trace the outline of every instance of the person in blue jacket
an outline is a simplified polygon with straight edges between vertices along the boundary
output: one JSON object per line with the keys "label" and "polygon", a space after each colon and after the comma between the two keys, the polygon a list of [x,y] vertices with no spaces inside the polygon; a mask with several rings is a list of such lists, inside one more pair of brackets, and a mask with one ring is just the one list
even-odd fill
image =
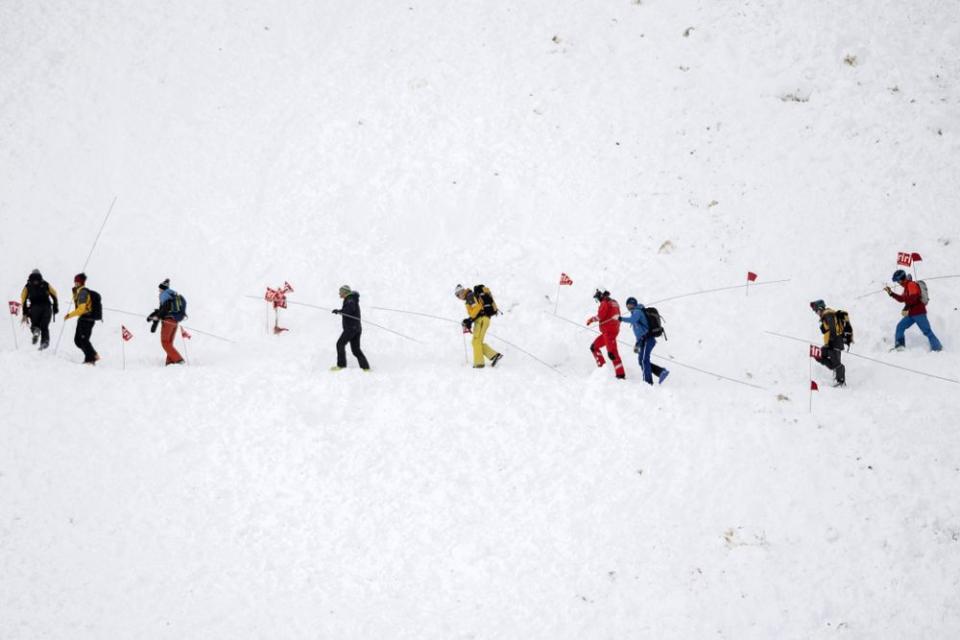
{"label": "person in blue jacket", "polygon": [[650,334],[648,322],[644,310],[644,306],[639,304],[636,298],[630,296],[626,301],[626,307],[631,316],[621,316],[619,321],[631,324],[637,340],[633,351],[638,354],[638,361],[642,369],[645,382],[652,385],[654,375],[658,376],[658,381],[661,385],[669,374],[670,371],[650,362],[652,350],[656,344],[656,339]]}

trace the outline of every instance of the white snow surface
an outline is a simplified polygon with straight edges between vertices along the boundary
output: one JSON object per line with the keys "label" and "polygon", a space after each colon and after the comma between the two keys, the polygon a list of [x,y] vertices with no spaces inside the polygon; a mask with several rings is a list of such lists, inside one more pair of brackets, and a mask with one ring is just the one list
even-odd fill
{"label": "white snow surface", "polygon": [[[764,331],[820,341],[810,299],[849,310],[858,335],[854,353],[945,378],[960,378],[960,279],[930,280],[930,320],[946,349],[934,354],[914,327],[903,353],[888,353],[900,307],[881,293],[901,250],[921,253],[920,277],[960,274],[960,16],[953,1],[466,0],[68,2],[11,0],[0,6],[0,282],[12,301],[35,266],[60,290],[63,310],[113,198],[117,203],[85,269],[109,309],[92,339],[104,359],[94,368],[80,366],[70,321],[57,351],[35,352],[19,324],[0,335],[0,638],[948,638],[960,636],[960,445],[958,385],[847,355],[848,388],[835,390],[822,366],[810,413],[807,346]],[[669,335],[653,352],[673,373],[662,387],[642,384],[627,328],[621,334],[629,379],[619,383],[588,354],[594,286],[646,302],[743,283],[748,269],[778,283],[659,302]],[[368,325],[362,337],[374,371],[329,373],[340,321],[323,310],[294,305],[282,313],[283,336],[266,333],[265,303],[250,298],[288,280],[291,300],[333,308],[343,282],[359,290],[365,319],[417,339],[417,343]],[[491,328],[505,357],[497,369],[470,370],[456,323],[373,309],[381,307],[461,319],[455,284],[490,285],[503,311]],[[159,340],[143,322],[165,277],[189,299],[190,327],[235,340],[228,344],[195,332],[184,368],[163,368]],[[559,319],[553,315],[560,271],[575,281],[560,294]],[[122,365],[120,324],[135,332]]]}

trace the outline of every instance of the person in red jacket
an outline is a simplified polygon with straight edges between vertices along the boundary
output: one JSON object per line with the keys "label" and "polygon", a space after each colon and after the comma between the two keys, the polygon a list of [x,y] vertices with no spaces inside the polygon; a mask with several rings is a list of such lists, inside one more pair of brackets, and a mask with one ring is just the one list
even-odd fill
{"label": "person in red jacket", "polygon": [[609,291],[597,289],[593,297],[599,304],[598,314],[586,320],[588,326],[595,322],[599,322],[600,335],[591,345],[590,350],[596,360],[598,368],[604,366],[605,362],[600,350],[605,345],[608,357],[613,362],[616,378],[625,379],[625,371],[618,350],[617,339],[620,328],[620,310],[618,302],[610,297]]}
{"label": "person in red jacket", "polygon": [[922,333],[927,337],[932,351],[942,351],[942,345],[930,326],[925,305],[923,301],[920,285],[912,280],[903,270],[898,269],[892,276],[892,280],[904,288],[902,294],[894,293],[888,286],[883,289],[894,299],[904,304],[901,321],[897,325],[895,332],[895,344],[894,349],[901,350],[905,347],[905,330],[914,324],[920,328]]}

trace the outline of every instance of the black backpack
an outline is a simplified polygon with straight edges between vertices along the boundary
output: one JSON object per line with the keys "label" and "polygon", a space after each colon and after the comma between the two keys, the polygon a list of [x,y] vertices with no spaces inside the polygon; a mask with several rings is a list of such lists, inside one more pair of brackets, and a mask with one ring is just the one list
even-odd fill
{"label": "black backpack", "polygon": [[652,307],[644,307],[644,312],[647,322],[649,335],[655,338],[663,336],[667,340],[663,326],[663,320],[656,308]]}
{"label": "black backpack", "polygon": [[91,309],[84,317],[94,320],[102,320],[102,306],[101,297],[99,293],[88,288],[87,291],[91,304]]}
{"label": "black backpack", "polygon": [[43,280],[35,280],[31,278],[27,283],[27,296],[32,306],[49,306],[50,302],[50,293],[49,284]]}
{"label": "black backpack", "polygon": [[842,310],[837,310],[835,314],[838,334],[842,336],[844,345],[849,347],[854,341],[853,329],[847,312]]}
{"label": "black backpack", "polygon": [[482,314],[487,317],[493,317],[499,313],[498,309],[491,292],[489,288],[482,284],[478,284],[473,288],[474,294],[483,306],[483,310]]}

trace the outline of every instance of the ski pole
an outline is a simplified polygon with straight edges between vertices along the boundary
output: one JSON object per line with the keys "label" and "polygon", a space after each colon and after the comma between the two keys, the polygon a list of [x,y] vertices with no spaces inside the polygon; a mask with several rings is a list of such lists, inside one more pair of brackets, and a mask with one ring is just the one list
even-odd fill
{"label": "ski pole", "polygon": [[[889,367],[905,371],[927,377],[937,379],[956,384],[960,384],[960,380],[937,375],[924,372],[897,365],[859,354],[847,351],[848,355],[866,360]],[[782,338],[806,343],[811,345],[818,346],[804,339],[775,332],[767,331],[763,331],[767,334]]]}
{"label": "ski pole", "polygon": [[566,376],[563,372],[527,351],[521,348],[515,344],[503,338],[492,333],[488,333],[487,335],[519,351],[535,361],[548,368],[562,377],[566,378]]}
{"label": "ski pole", "polygon": [[779,280],[763,282],[756,282],[740,285],[723,287],[682,294],[650,302],[648,306],[650,306],[664,302],[707,294],[722,291],[732,290],[751,286],[762,286],[790,282],[790,279]]}
{"label": "ski pole", "polygon": [[458,324],[462,321],[445,317],[419,312],[389,308],[379,307],[370,307],[371,310],[383,311],[424,317]]}
{"label": "ski pole", "polygon": [[466,331],[461,331],[463,338],[463,343],[465,360],[465,364],[469,366],[469,361],[466,336],[468,332]]}
{"label": "ski pole", "polygon": [[[185,325],[182,326],[190,331],[229,343],[236,344],[235,340],[230,339]],[[103,310],[126,315],[143,318],[144,317],[142,313],[138,313],[107,307],[103,307]]]}
{"label": "ski pole", "polygon": [[[696,371],[713,377],[760,390],[766,390],[765,387],[720,374],[691,365],[679,361],[670,357],[654,356],[656,360]],[[581,325],[581,324],[561,316],[553,316],[560,320],[564,321],[581,329],[599,334],[599,330]],[[631,345],[627,342],[618,339],[618,343],[625,346]]]}
{"label": "ski pole", "polygon": [[[359,317],[340,312],[339,315],[360,321],[361,322],[388,332],[408,340],[419,344],[423,344],[423,342],[417,339],[370,321],[362,319]],[[301,302],[288,301],[288,304],[303,306],[326,311],[333,311],[333,309],[331,308],[313,304]]]}
{"label": "ski pole", "polygon": [[[110,205],[103,221],[81,270],[82,273],[85,272],[104,229],[111,215],[118,197],[119,196],[115,196]],[[66,326],[64,322],[61,326],[61,330],[55,347],[54,354],[57,354],[62,338]],[[74,304],[72,300],[68,312],[73,309]]]}

